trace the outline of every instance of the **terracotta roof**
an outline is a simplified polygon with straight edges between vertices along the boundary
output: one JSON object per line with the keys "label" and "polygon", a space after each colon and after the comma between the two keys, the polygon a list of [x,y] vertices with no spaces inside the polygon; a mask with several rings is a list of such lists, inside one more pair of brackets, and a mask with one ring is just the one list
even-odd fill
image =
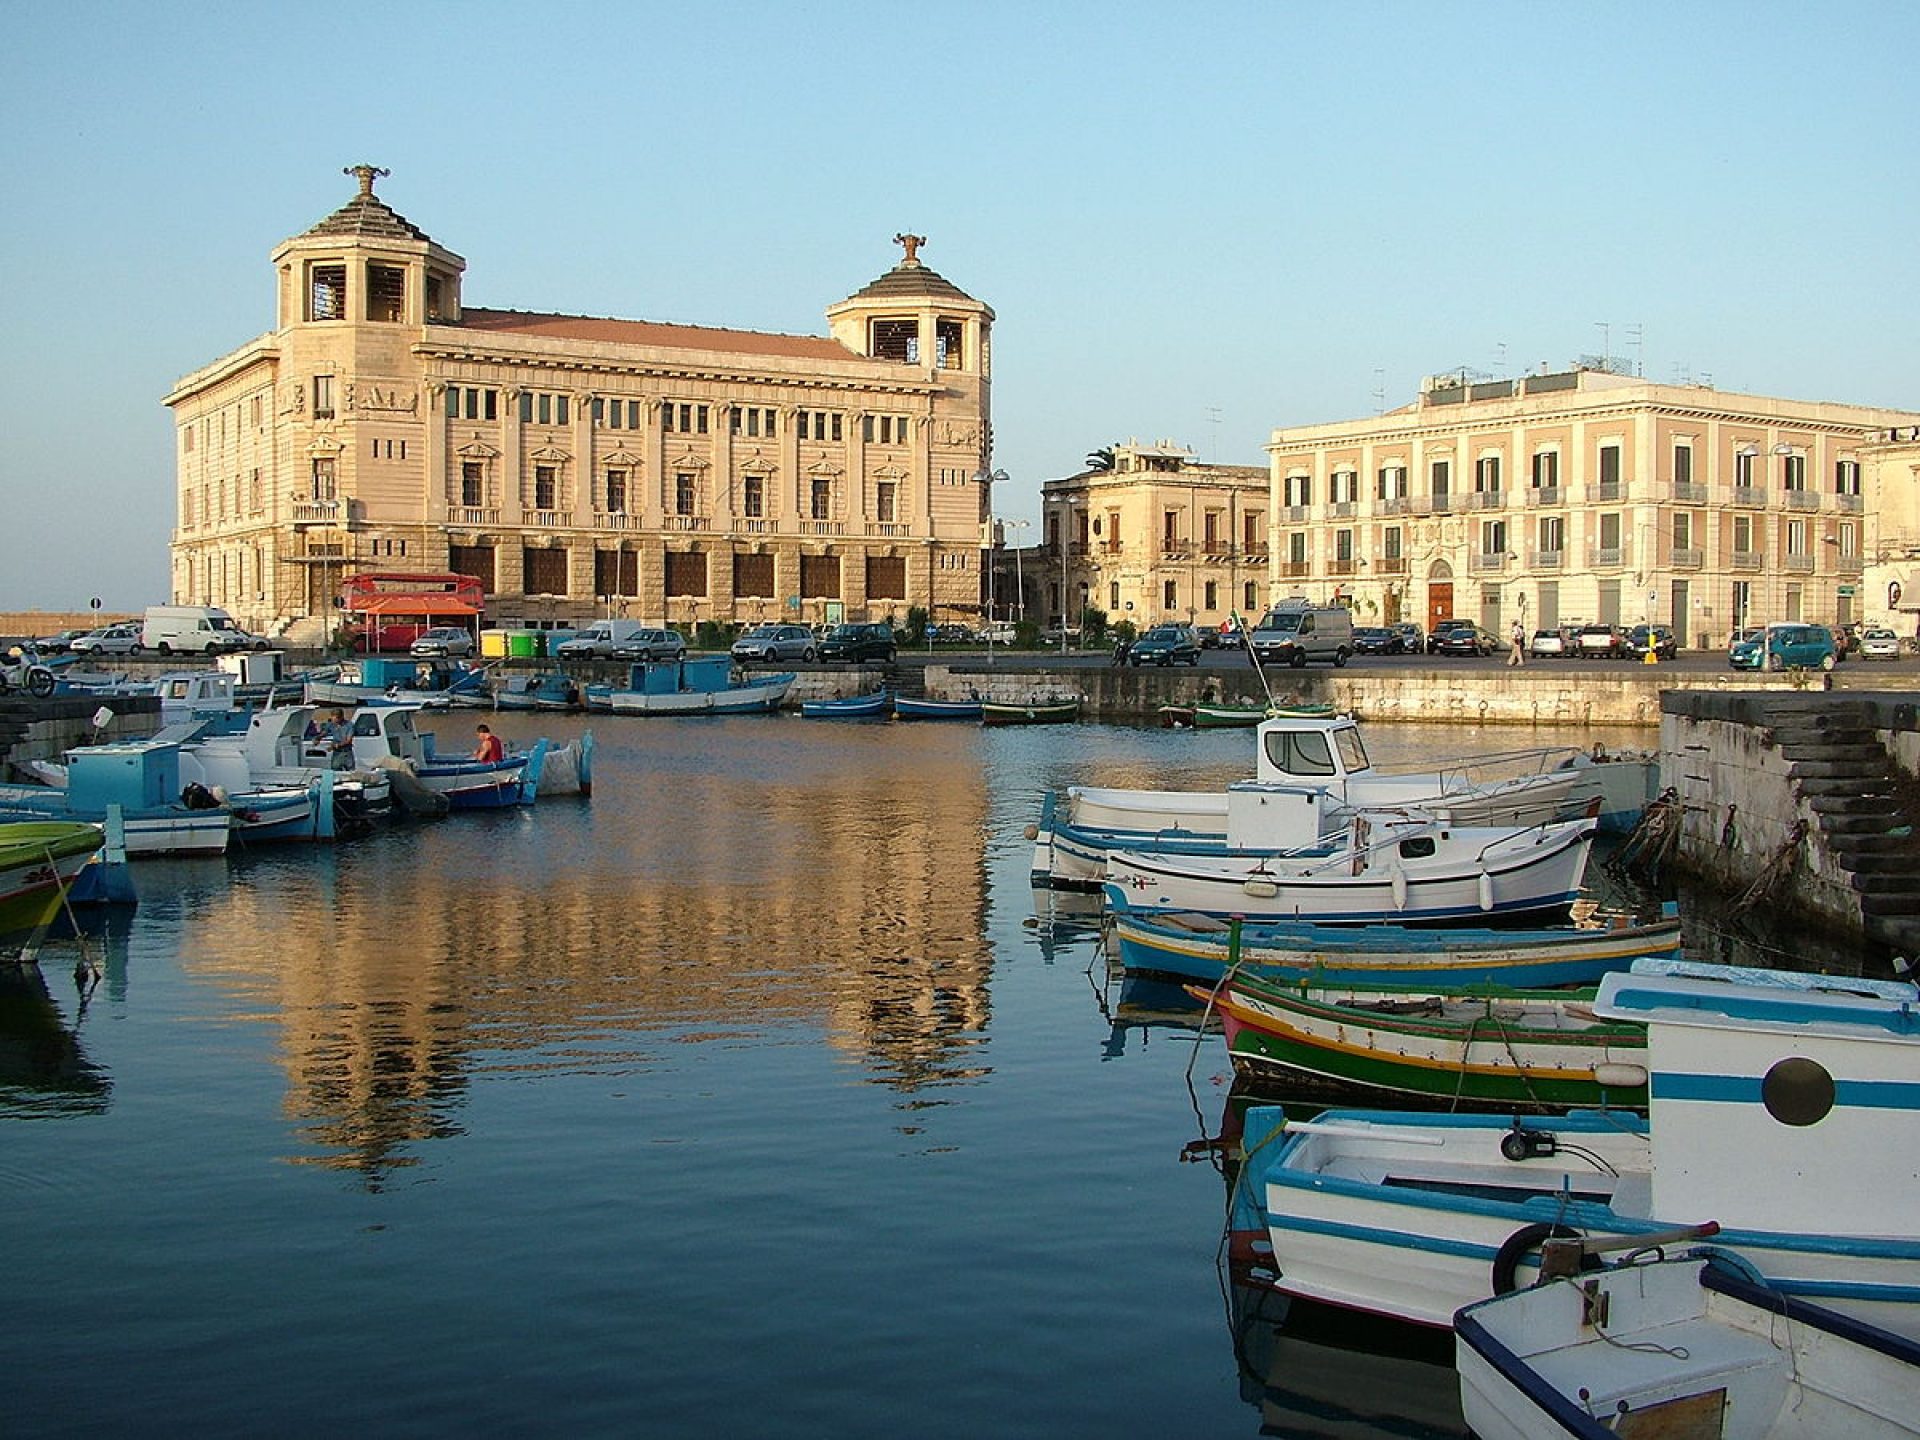
{"label": "terracotta roof", "polygon": [[978,302],[917,259],[899,264],[854,294],[851,299],[875,298],[886,299],[919,299],[931,296],[959,300],[974,304]]}
{"label": "terracotta roof", "polygon": [[861,357],[831,338],[721,329],[678,324],[504,310],[491,310],[463,306],[459,327],[483,332],[677,349],[703,350],[808,359],[843,360]]}

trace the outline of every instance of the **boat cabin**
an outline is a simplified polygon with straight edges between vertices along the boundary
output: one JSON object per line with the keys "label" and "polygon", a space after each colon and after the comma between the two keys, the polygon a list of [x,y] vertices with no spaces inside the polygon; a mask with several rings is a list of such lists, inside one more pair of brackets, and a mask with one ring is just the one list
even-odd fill
{"label": "boat cabin", "polygon": [[1338,786],[1348,777],[1369,771],[1372,767],[1357,723],[1351,715],[1329,716],[1278,716],[1262,722],[1257,729],[1257,781],[1269,783],[1299,783]]}

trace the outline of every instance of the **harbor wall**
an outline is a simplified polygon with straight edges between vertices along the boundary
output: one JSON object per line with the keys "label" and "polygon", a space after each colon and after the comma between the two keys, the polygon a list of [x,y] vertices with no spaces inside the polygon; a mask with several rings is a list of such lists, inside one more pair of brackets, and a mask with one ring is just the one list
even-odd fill
{"label": "harbor wall", "polygon": [[74,746],[141,738],[155,733],[162,725],[161,704],[158,696],[116,696],[105,702],[114,714],[107,725],[96,730],[91,721],[104,702],[96,697],[56,697],[42,701],[16,695],[0,700],[0,755],[8,763],[28,759],[58,760]]}

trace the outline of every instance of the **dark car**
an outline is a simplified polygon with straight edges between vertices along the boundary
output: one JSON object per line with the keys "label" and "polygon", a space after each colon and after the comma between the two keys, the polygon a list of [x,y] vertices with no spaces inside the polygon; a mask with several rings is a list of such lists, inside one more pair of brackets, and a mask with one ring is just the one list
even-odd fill
{"label": "dark car", "polygon": [[83,629],[67,629],[48,636],[37,638],[30,642],[32,649],[37,653],[45,655],[67,653],[73,641],[93,632]]}
{"label": "dark car", "polygon": [[896,640],[890,623],[843,623],[833,627],[819,645],[819,656],[822,661],[862,662],[872,660],[893,661],[897,652]]}
{"label": "dark car", "polygon": [[1197,667],[1200,648],[1199,641],[1192,627],[1184,624],[1168,624],[1154,627],[1133,643],[1128,656],[1130,663],[1136,667],[1146,664],[1165,666],[1180,662]]}
{"label": "dark car", "polygon": [[1448,655],[1466,655],[1489,656],[1502,646],[1499,638],[1471,620],[1455,620],[1436,627],[1429,642],[1436,647],[1433,653]]}
{"label": "dark car", "polygon": [[1421,653],[1426,649],[1424,632],[1419,624],[1410,621],[1396,623],[1388,627],[1401,637],[1403,652],[1416,654]]}
{"label": "dark car", "polygon": [[1621,658],[1627,654],[1627,639],[1618,625],[1594,623],[1580,626],[1574,637],[1574,653],[1582,657],[1614,659]]}
{"label": "dark car", "polygon": [[1404,639],[1396,630],[1386,627],[1356,627],[1353,633],[1355,652],[1365,654],[1403,654],[1406,648]]}
{"label": "dark car", "polygon": [[1485,634],[1475,622],[1461,618],[1449,618],[1437,621],[1427,635],[1425,645],[1428,654],[1455,653],[1474,653],[1479,643],[1477,639],[1453,648],[1448,647],[1448,635],[1455,630],[1462,630],[1473,636]]}
{"label": "dark car", "polygon": [[1667,626],[1642,624],[1634,627],[1628,632],[1626,644],[1628,653],[1637,658],[1644,658],[1650,648],[1658,660],[1674,660],[1677,655],[1677,641],[1673,631]]}

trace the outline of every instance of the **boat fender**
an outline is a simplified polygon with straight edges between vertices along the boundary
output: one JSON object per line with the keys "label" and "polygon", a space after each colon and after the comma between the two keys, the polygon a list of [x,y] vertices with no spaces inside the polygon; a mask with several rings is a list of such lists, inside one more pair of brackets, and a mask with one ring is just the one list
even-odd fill
{"label": "boat fender", "polygon": [[1645,1087],[1648,1083],[1648,1071],[1641,1065],[1619,1062],[1604,1062],[1593,1067],[1592,1074],[1596,1084],[1609,1089],[1632,1089]]}
{"label": "boat fender", "polygon": [[1275,898],[1279,893],[1279,887],[1273,880],[1257,877],[1250,877],[1243,882],[1243,891],[1251,897],[1267,899]]}
{"label": "boat fender", "polygon": [[[1496,1296],[1507,1294],[1518,1288],[1517,1272],[1522,1259],[1550,1239],[1568,1239],[1581,1238],[1581,1232],[1560,1223],[1534,1223],[1522,1227],[1509,1235],[1496,1252],[1491,1267],[1492,1294]],[[1582,1270],[1596,1270],[1602,1267],[1598,1256],[1583,1256],[1581,1262]]]}
{"label": "boat fender", "polygon": [[1023,834],[1026,840],[1031,841],[1037,840],[1039,833],[1037,825],[1030,824],[1024,828]]}
{"label": "boat fender", "polygon": [[1494,908],[1494,887],[1491,875],[1483,870],[1478,877],[1478,904],[1482,911],[1491,912]]}
{"label": "boat fender", "polygon": [[1396,865],[1390,874],[1390,883],[1392,898],[1396,910],[1404,910],[1407,904],[1409,887],[1407,877],[1403,869]]}

